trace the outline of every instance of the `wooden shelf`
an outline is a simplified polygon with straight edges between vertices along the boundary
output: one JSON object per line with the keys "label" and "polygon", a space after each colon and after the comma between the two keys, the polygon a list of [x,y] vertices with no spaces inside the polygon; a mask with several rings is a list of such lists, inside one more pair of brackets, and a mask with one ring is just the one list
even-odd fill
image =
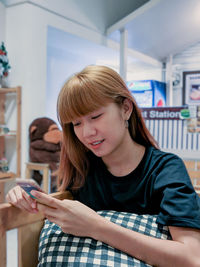
{"label": "wooden shelf", "polygon": [[[0,178],[5,178],[5,174],[8,178],[11,177],[16,176],[20,177],[21,173],[21,88],[19,85],[18,87],[8,88],[0,88],[0,95],[1,93],[0,100],[0,124],[7,125],[5,116],[7,105],[5,104],[10,103],[5,101],[9,101],[9,97],[7,98],[6,94],[13,94],[15,95],[16,103],[16,130],[14,129],[5,134],[1,134],[0,137],[0,158],[6,157],[6,147],[7,140],[9,143],[9,138],[11,138],[15,137],[15,147],[13,147],[13,152],[15,149],[16,153],[16,170],[14,174],[12,173],[14,172],[2,173],[0,171]],[[9,163],[9,158],[8,161]]]}
{"label": "wooden shelf", "polygon": [[15,173],[11,172],[0,172],[0,179],[9,178],[13,178],[17,175]]}
{"label": "wooden shelf", "polygon": [[15,87],[13,88],[0,88],[0,93],[4,94],[11,93],[16,93],[16,89],[21,87]]}

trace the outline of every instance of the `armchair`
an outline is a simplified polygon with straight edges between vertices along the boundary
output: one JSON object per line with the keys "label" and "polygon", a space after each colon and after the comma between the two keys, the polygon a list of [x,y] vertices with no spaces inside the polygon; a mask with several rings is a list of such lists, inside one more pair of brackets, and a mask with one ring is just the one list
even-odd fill
{"label": "armchair", "polygon": [[[18,230],[18,266],[23,267],[37,267],[37,260],[38,250],[37,252],[39,235],[43,224],[44,218],[41,213],[36,214],[32,214],[21,210],[15,207],[8,203],[0,204],[0,267],[6,267],[6,231],[17,228]],[[51,194],[54,197],[58,199],[72,199],[71,193],[67,192],[59,192]]]}

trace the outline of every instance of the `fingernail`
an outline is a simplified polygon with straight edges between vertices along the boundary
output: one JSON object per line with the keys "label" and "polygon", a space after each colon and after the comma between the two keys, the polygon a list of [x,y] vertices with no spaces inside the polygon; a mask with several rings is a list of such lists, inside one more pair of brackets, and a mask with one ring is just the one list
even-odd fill
{"label": "fingernail", "polygon": [[33,190],[31,190],[30,194],[34,196],[36,196],[37,195],[37,191]]}
{"label": "fingernail", "polygon": [[36,203],[32,203],[31,206],[31,207],[35,209],[36,207]]}

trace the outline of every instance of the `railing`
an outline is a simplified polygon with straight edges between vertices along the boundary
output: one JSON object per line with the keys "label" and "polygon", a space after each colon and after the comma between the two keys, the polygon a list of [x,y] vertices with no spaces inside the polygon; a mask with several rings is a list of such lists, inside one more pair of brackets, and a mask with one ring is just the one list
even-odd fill
{"label": "railing", "polygon": [[[142,109],[144,119],[147,127],[158,143],[161,149],[167,150],[182,151],[188,151],[188,153],[192,152],[198,154],[200,158],[200,132],[188,132],[187,123],[186,119],[180,119],[180,111],[184,107],[166,107],[164,108],[146,108]],[[154,111],[154,113],[150,113],[150,111]]]}
{"label": "railing", "polygon": [[188,133],[187,130],[186,126],[184,126],[185,122],[184,120],[146,120],[146,125],[149,130],[156,140],[161,148],[164,149],[185,150],[200,151],[200,133]]}

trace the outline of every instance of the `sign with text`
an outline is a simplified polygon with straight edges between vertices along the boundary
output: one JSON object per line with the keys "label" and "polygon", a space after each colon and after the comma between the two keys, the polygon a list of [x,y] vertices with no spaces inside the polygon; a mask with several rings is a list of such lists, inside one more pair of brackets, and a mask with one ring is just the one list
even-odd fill
{"label": "sign with text", "polygon": [[180,120],[181,110],[183,110],[184,107],[158,107],[154,108],[141,108],[143,118],[146,120]]}

